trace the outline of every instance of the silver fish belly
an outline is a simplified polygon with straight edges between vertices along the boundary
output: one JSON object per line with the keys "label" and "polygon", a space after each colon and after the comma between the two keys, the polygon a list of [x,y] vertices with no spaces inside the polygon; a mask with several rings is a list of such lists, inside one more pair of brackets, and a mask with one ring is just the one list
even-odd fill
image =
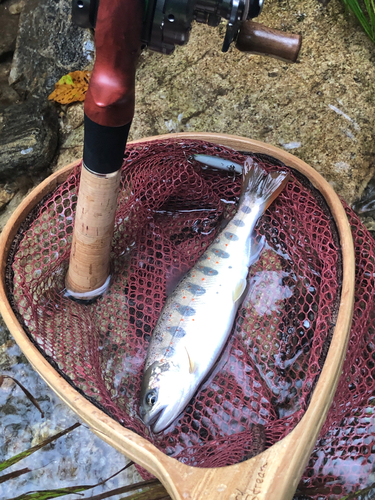
{"label": "silver fish belly", "polygon": [[287,173],[279,172],[266,176],[262,168],[249,159],[245,162],[243,190],[236,215],[208,248],[195,265],[184,277],[175,290],[168,298],[152,334],[146,361],[141,393],[140,414],[143,421],[157,433],[169,426],[186,406],[211,369],[221,352],[232,329],[236,314],[247,286],[247,277],[249,268],[259,254],[261,245],[254,242],[254,228],[259,218],[267,207],[283,188],[287,180]]}

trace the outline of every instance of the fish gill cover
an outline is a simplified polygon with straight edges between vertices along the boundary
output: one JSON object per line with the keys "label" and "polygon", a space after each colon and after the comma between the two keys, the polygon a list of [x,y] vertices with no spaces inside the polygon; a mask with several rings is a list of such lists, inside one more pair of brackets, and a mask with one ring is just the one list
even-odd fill
{"label": "fish gill cover", "polygon": [[[279,161],[265,155],[245,154],[201,141],[167,140],[130,146],[125,153],[112,252],[112,280],[108,292],[93,304],[83,305],[64,297],[64,280],[68,265],[79,180],[78,169],[30,213],[15,238],[7,269],[7,280],[13,307],[30,338],[59,372],[80,392],[119,422],[149,440],[167,454],[189,465],[204,467],[219,467],[243,461],[271,446],[290,432],[300,420],[305,411],[327,354],[339,306],[341,287],[341,252],[336,229],[324,200],[305,178],[293,170],[288,185],[259,221],[256,230],[266,238],[266,244],[257,263],[250,269],[248,293],[238,311],[231,336],[214,370],[183,412],[169,428],[155,436],[139,419],[139,400],[144,363],[150,338],[165,301],[167,292],[196,261],[235,212],[241,189],[241,177],[233,172],[224,172],[206,167],[194,160],[193,154],[210,154],[242,164],[249,155],[267,171],[286,169]],[[334,401],[297,491],[301,497],[336,498],[368,485],[374,470],[375,348],[374,268],[375,242],[352,211],[347,208],[356,250],[356,299],[348,352]]]}

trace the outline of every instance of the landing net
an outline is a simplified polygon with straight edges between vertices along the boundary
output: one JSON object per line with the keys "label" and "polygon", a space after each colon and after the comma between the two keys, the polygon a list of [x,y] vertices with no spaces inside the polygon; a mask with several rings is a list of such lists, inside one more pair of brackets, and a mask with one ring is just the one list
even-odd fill
{"label": "landing net", "polygon": [[[248,293],[237,315],[231,336],[216,367],[180,417],[164,432],[154,436],[141,422],[138,411],[141,380],[149,340],[166,298],[166,290],[193,265],[222,228],[223,222],[235,215],[242,179],[234,173],[207,168],[193,159],[194,154],[214,155],[242,164],[249,155],[267,171],[287,168],[274,158],[258,154],[246,154],[200,141],[167,140],[130,146],[125,155],[112,251],[112,279],[109,291],[93,304],[84,305],[64,297],[64,280],[68,265],[79,180],[79,168],[30,213],[15,238],[7,269],[7,280],[12,306],[29,337],[54,367],[83,395],[123,425],[149,440],[165,453],[189,465],[203,467],[219,467],[243,461],[271,446],[289,433],[303,416],[325,360],[339,308],[342,274],[341,252],[336,228],[324,199],[302,175],[290,168],[291,179],[286,188],[258,222],[257,233],[265,236],[267,242],[259,260],[250,270]],[[333,404],[297,491],[300,498],[336,498],[367,485],[374,470],[375,347],[374,268],[375,242],[352,211],[347,208],[356,250],[356,296],[353,322],[347,355]]]}

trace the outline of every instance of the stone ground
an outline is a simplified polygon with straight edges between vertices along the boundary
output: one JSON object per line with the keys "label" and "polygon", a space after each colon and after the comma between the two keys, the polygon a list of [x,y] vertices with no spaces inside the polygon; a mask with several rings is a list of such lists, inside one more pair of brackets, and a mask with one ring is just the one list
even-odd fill
{"label": "stone ground", "polygon": [[[346,15],[341,3],[337,0],[332,0],[326,8],[314,0],[293,0],[287,1],[269,0],[266,4],[259,20],[275,28],[303,35],[302,49],[297,64],[288,64],[275,59],[241,53],[233,47],[225,55],[221,51],[224,29],[222,24],[216,30],[200,24],[194,25],[189,42],[186,46],[177,48],[170,57],[144,50],[141,56],[137,77],[136,111],[130,136],[133,139],[172,132],[191,131],[209,131],[240,135],[263,141],[288,150],[318,170],[350,205],[359,199],[375,171],[374,155],[375,151],[375,48],[353,18]],[[75,133],[66,136],[56,166],[61,167],[81,155],[83,129],[75,124]]]}
{"label": "stone ground", "polygon": [[[302,49],[297,64],[288,64],[278,60],[242,53],[233,47],[225,55],[220,51],[225,25],[213,28],[198,24],[194,25],[189,42],[186,46],[177,48],[170,57],[144,50],[141,56],[137,76],[136,111],[130,137],[132,139],[178,131],[201,131],[222,132],[250,137],[287,149],[317,169],[350,205],[359,199],[375,171],[374,157],[375,147],[374,133],[375,109],[375,48],[354,20],[346,15],[339,0],[332,0],[326,8],[315,0],[291,1],[268,0],[259,20],[268,26],[303,35]],[[60,118],[60,140],[58,152],[50,166],[55,170],[82,156],[83,124],[82,104],[75,104],[70,106],[55,106]],[[0,73],[9,71],[9,61],[0,65]],[[0,219],[0,228],[16,202]]]}
{"label": "stone ground", "polygon": [[[145,51],[141,55],[137,77],[136,111],[130,137],[134,139],[171,132],[194,131],[222,132],[250,137],[288,150],[318,170],[350,205],[359,200],[375,172],[375,48],[353,18],[347,16],[339,0],[332,0],[326,8],[315,0],[267,0],[259,21],[271,27],[303,35],[303,44],[297,65],[272,59],[241,53],[233,47],[225,54],[220,52],[224,33],[224,25],[214,28],[194,24],[189,43],[168,56]],[[68,106],[54,105],[59,122],[59,140],[56,152],[46,168],[33,177],[26,172],[0,182],[0,231],[23,197],[48,174],[82,156],[83,126],[83,111],[81,103]],[[17,21],[26,1],[7,0],[0,4],[0,32],[3,32],[1,20],[6,18],[13,34],[7,38],[7,46],[0,50],[0,116],[2,108],[21,103],[26,89],[15,82],[9,87],[9,76],[20,71],[20,56],[15,63],[13,57],[17,32]],[[0,371],[19,372],[24,383],[38,384],[26,362],[20,369],[19,352],[12,358],[15,347],[6,332],[1,344]],[[24,426],[25,445],[31,443],[40,430],[42,424],[33,422]],[[370,228],[375,228],[372,210],[362,215]],[[15,388],[9,387],[6,397],[9,404]],[[46,392],[53,405],[58,405],[51,392]],[[21,424],[27,414],[22,412],[16,417]],[[87,34],[83,42],[86,49],[91,43]],[[108,461],[112,456],[110,450],[106,450]],[[374,190],[368,190],[369,196],[374,198]],[[100,449],[96,441],[93,450]],[[60,425],[52,423],[51,430]]]}

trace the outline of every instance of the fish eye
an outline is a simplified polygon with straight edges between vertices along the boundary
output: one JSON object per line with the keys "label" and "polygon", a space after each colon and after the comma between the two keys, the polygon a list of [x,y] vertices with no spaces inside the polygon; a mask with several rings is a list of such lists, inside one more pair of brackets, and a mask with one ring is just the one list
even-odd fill
{"label": "fish eye", "polygon": [[157,400],[157,394],[155,390],[151,390],[153,391],[149,391],[146,395],[146,402],[148,406],[152,407],[156,404]]}

